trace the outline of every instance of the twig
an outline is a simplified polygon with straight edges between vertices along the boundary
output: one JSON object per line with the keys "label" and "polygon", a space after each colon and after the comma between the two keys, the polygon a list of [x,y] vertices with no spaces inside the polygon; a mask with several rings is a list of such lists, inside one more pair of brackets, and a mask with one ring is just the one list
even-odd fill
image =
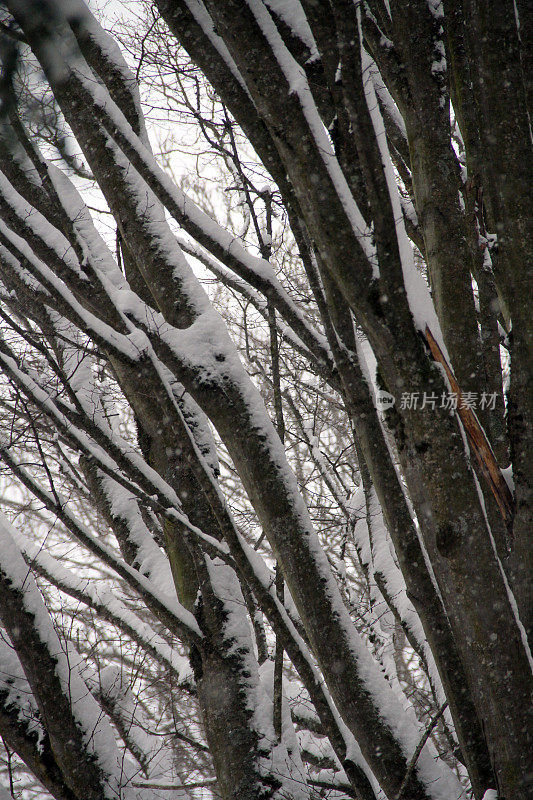
{"label": "twig", "polygon": [[409,782],[411,776],[421,752],[432,732],[448,705],[445,701],[430,722],[425,732],[417,746],[411,759],[399,790],[396,796],[395,800],[400,800]]}
{"label": "twig", "polygon": [[169,784],[147,783],[133,783],[132,786],[138,788],[152,788],[162,790],[183,790],[199,788],[205,788],[211,786],[216,783],[216,779],[209,779],[209,780],[192,783],[182,784]]}

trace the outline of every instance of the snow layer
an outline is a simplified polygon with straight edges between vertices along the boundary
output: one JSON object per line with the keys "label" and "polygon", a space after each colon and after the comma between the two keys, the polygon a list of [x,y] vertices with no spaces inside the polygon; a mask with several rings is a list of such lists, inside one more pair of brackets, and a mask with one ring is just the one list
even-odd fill
{"label": "snow layer", "polygon": [[4,708],[9,711],[14,709],[18,710],[18,721],[24,724],[28,734],[37,733],[37,743],[38,747],[45,733],[39,717],[38,707],[19,660],[14,649],[8,640],[7,635],[0,630],[0,693],[5,693]]}
{"label": "snow layer", "polygon": [[22,594],[25,611],[33,616],[35,630],[56,665],[56,674],[66,698],[68,698],[72,713],[80,732],[88,753],[94,755],[103,774],[107,776],[109,783],[108,788],[110,797],[117,793],[121,782],[120,773],[120,758],[111,727],[79,674],[83,662],[67,643],[59,640],[50,616],[35,582],[15,542],[15,538],[12,534],[12,527],[5,515],[0,514],[0,568],[9,581],[13,589],[17,590]]}
{"label": "snow layer", "polygon": [[290,716],[286,707],[282,722],[282,741],[278,742],[273,725],[273,692],[269,667],[264,665],[260,676],[253,646],[251,631],[239,582],[234,571],[219,559],[211,559],[206,555],[205,559],[213,592],[223,606],[225,617],[223,636],[228,655],[238,655],[240,664],[240,685],[247,706],[252,713],[251,724],[258,737],[258,750],[261,755],[258,764],[259,770],[266,775],[273,775],[281,781],[281,787],[273,797],[279,798],[290,797],[296,800],[308,800],[309,795]]}

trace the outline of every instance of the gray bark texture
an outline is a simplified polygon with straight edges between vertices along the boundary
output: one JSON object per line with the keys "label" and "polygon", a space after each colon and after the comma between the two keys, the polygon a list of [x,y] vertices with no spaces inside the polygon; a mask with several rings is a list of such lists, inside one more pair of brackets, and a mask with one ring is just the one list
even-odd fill
{"label": "gray bark texture", "polygon": [[[151,152],[134,77],[81,0],[69,5],[7,0],[2,7],[4,50],[0,144],[0,270],[4,331],[0,339],[0,370],[25,406],[21,425],[34,435],[44,467],[26,466],[1,441],[0,456],[8,472],[94,556],[116,572],[172,646],[179,639],[190,655],[192,689],[217,791],[224,800],[312,800],[315,788],[375,800],[378,786],[387,800],[459,800],[463,789],[479,800],[492,788],[500,800],[529,800],[533,791],[533,536],[533,261],[530,14],[526,3],[473,0],[304,0],[285,3],[263,0],[155,0],[152,12],[167,42],[223,106],[225,121],[219,141],[197,111],[192,115],[233,168],[253,223],[260,259],[183,197]],[[284,395],[283,356],[286,341],[341,409],[361,483],[369,553],[362,553],[351,509],[331,474],[324,477],[344,516],[348,537],[370,592],[368,631],[348,601],[323,532],[314,527],[301,476],[291,471],[287,430],[295,399]],[[46,735],[38,746],[0,685],[0,735],[47,792],[60,800],[106,797],[106,774],[91,753],[58,681],[54,659],[39,639],[39,621],[11,584],[0,557],[0,623],[20,662]],[[62,185],[31,115],[24,115],[18,77],[36,70],[57,115],[67,124],[116,229],[117,255],[100,243],[66,176]],[[249,358],[272,395],[270,416],[233,343],[185,258],[201,247],[201,260],[249,302],[268,324],[271,369]],[[103,364],[134,424],[136,443],[127,445],[86,401],[69,368],[71,342],[60,332],[67,323]],[[434,696],[422,725],[395,692],[410,678],[399,648],[394,655],[399,679],[392,689],[385,657],[373,646],[375,598],[393,617],[397,640],[411,646]],[[56,491],[37,432],[50,443],[53,430],[72,454],[88,502],[117,545],[111,554]],[[273,196],[290,228],[304,304],[270,274]],[[328,751],[323,759],[304,747],[298,749],[283,682],[284,664],[313,707],[313,722],[304,735],[318,734]],[[267,230],[262,232],[234,140],[237,130],[276,189],[255,192],[267,210]],[[165,605],[143,565],[147,550],[139,525],[171,571],[176,605]],[[462,397],[493,397],[476,412],[482,455],[463,416],[440,400],[450,392],[450,373]],[[45,356],[63,391],[45,392],[14,340]],[[216,438],[246,501],[238,505],[210,459]],[[232,508],[252,514],[269,554],[261,565]],[[135,528],[110,485],[129,492],[139,523]],[[265,684],[271,638],[277,655],[273,683]],[[413,293],[416,279],[424,284],[430,317]],[[441,730],[452,746],[437,756],[432,741]],[[324,470],[300,416],[300,437]],[[501,486],[512,465],[513,484],[502,506]],[[35,573],[67,591],[36,559]],[[383,412],[374,397],[382,389],[394,403]],[[505,395],[500,345],[506,345],[508,381]],[[436,362],[432,338],[438,339],[445,365]],[[369,352],[376,361],[375,380],[367,366]],[[152,800],[148,789],[135,789],[135,797]],[[189,238],[182,251],[175,225]],[[127,750],[128,732],[114,721]],[[144,770],[150,763],[130,745]],[[395,596],[400,581],[406,602]]]}

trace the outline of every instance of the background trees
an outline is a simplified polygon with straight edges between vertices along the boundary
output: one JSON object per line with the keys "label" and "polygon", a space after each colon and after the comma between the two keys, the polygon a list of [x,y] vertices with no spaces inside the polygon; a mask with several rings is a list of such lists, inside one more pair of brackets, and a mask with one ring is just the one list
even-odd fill
{"label": "background trees", "polygon": [[[0,562],[2,670],[0,727],[12,776],[32,774],[55,798],[212,792],[225,798],[310,797],[313,791],[360,798],[456,798],[497,788],[499,798],[527,798],[531,788],[531,539],[531,277],[527,17],[520,4],[406,2],[158,2],[147,11],[147,22],[117,32],[137,75],[82,2],[59,3],[10,1],[3,3],[3,107],[0,188],[0,262],[2,281],[3,460],[6,486]],[[180,120],[160,159],[153,154],[138,93],[139,76],[146,76],[148,113]],[[171,177],[176,148],[196,153],[205,177],[187,188]]]}

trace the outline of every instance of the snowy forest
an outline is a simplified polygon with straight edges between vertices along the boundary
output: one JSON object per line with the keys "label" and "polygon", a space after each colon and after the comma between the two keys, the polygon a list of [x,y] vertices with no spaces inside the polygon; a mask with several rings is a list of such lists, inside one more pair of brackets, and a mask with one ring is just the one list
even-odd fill
{"label": "snowy forest", "polygon": [[530,800],[533,795],[533,172],[531,118],[533,107],[533,5],[525,0],[16,0],[1,0],[0,13],[0,800]]}

